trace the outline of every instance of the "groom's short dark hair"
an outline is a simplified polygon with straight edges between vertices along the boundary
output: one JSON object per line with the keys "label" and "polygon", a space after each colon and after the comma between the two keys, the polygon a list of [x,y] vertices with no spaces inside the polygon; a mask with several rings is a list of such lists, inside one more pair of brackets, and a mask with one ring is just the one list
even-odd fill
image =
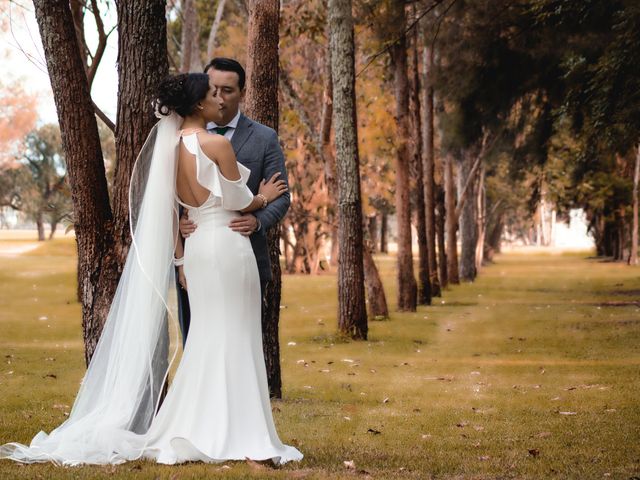
{"label": "groom's short dark hair", "polygon": [[239,78],[239,86],[240,90],[244,90],[246,79],[246,74],[244,69],[239,62],[235,60],[230,58],[220,57],[216,57],[209,62],[203,71],[206,73],[212,68],[216,70],[224,71],[228,71],[237,73]]}

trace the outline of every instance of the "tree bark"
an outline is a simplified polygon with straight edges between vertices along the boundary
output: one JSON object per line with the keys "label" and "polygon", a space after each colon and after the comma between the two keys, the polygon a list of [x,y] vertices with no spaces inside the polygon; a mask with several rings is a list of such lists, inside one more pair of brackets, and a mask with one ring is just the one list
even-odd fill
{"label": "tree bark", "polygon": [[113,239],[112,215],[98,130],[86,75],[77,41],[73,18],[67,0],[34,0],[34,6],[57,111],[76,221],[74,225],[78,252],[78,284],[82,302],[82,322],[86,362],[90,360],[103,326],[118,279],[117,263],[112,251]]}
{"label": "tree bark", "polygon": [[390,5],[388,23],[396,27],[393,33],[395,41],[389,49],[394,77],[394,94],[396,102],[397,145],[396,164],[396,187],[395,196],[397,223],[397,277],[398,281],[397,306],[399,311],[415,311],[417,304],[417,286],[413,271],[411,226],[410,183],[409,177],[410,169],[410,154],[409,145],[411,133],[409,123],[409,110],[406,37],[405,31],[406,23],[404,2],[393,1]]}
{"label": "tree bark", "polygon": [[[409,68],[410,105],[410,123],[412,132],[411,151],[411,172],[415,182],[412,186],[412,195],[415,206],[415,224],[417,233],[418,249],[418,295],[417,302],[422,305],[430,305],[432,296],[431,285],[431,276],[429,268],[429,256],[427,240],[425,202],[424,190],[423,145],[420,93],[420,80],[418,60],[418,31],[414,28],[411,38],[411,54]],[[415,17],[415,4],[412,9]]]}
{"label": "tree bark", "polygon": [[354,31],[351,0],[329,0],[329,14],[331,61],[333,89],[333,123],[335,127],[336,159],[338,187],[338,217],[339,247],[338,276],[338,330],[354,339],[366,339],[368,330],[364,285],[363,246],[363,226],[361,204],[356,110],[355,81]]}
{"label": "tree bark", "polygon": [[381,279],[372,254],[372,241],[365,242],[363,264],[364,262],[364,272],[369,312],[369,318],[377,320],[385,319],[389,317],[388,306],[387,307],[386,297]]}
{"label": "tree bark", "polygon": [[377,240],[378,234],[378,215],[375,214],[367,218],[367,230],[368,240],[365,242],[368,244],[372,254],[378,252],[378,244]]}
{"label": "tree bark", "polygon": [[199,26],[195,0],[183,0],[182,17],[181,54],[180,72],[198,71],[202,70],[201,66],[196,70],[192,69],[194,63],[199,62],[199,47],[198,43],[199,37]]}
{"label": "tree bark", "polygon": [[[249,15],[247,41],[247,92],[245,100],[245,110],[248,116],[272,128],[277,131],[279,110],[278,97],[279,56],[278,52],[279,34],[279,0],[249,0],[247,4]],[[267,230],[267,238],[271,262],[272,278],[266,287],[264,311],[262,319],[263,348],[271,398],[282,398],[282,390],[279,339],[279,319],[282,282],[281,278],[279,241],[280,235],[280,224]]]}
{"label": "tree bark", "polygon": [[36,224],[38,237],[38,241],[45,241],[46,237],[45,236],[45,229],[43,216],[42,212],[38,212],[37,216],[36,217]]}
{"label": "tree bark", "polygon": [[51,240],[54,238],[57,228],[58,223],[56,222],[51,222],[50,225],[50,233],[48,239]]}
{"label": "tree bark", "polygon": [[118,17],[118,74],[119,84],[116,135],[115,143],[117,160],[114,175],[114,189],[113,194],[115,250],[120,273],[124,265],[130,242],[129,211],[129,201],[128,197],[130,180],[135,160],[151,129],[157,121],[151,107],[158,85],[168,74],[168,59],[166,40],[165,2],[161,0],[148,0],[144,2],[133,0],[119,0],[116,5]]}
{"label": "tree bark", "polygon": [[485,180],[485,170],[483,165],[480,170],[478,177],[478,183],[476,191],[476,207],[477,211],[476,222],[476,237],[475,260],[475,264],[476,272],[478,272],[483,264],[484,252],[484,246],[486,230],[486,194],[484,182]]}
{"label": "tree bark", "polygon": [[380,238],[380,252],[387,254],[388,252],[388,215],[385,211],[381,215]]}
{"label": "tree bark", "polygon": [[447,154],[444,159],[445,204],[446,214],[446,243],[448,283],[453,284],[459,284],[457,244],[457,236],[458,218],[456,214],[456,206],[455,191],[453,173],[453,160],[451,154]]}
{"label": "tree bark", "polygon": [[476,178],[475,173],[472,169],[472,164],[475,157],[470,149],[467,149],[459,159],[458,164],[458,191],[465,195],[471,201],[464,201],[464,197],[458,200],[458,210],[461,212],[459,220],[459,225],[461,249],[459,263],[459,274],[460,280],[471,282],[476,278],[476,266],[475,257],[477,237],[477,223],[476,192]]}
{"label": "tree bark", "polygon": [[438,272],[438,263],[436,259],[435,191],[435,176],[434,119],[434,90],[431,76],[434,68],[433,55],[433,49],[427,45],[423,46],[423,60],[422,71],[424,98],[423,121],[424,149],[423,154],[425,213],[428,258],[432,296],[441,297],[441,290]]}
{"label": "tree bark", "polygon": [[634,172],[632,198],[632,220],[631,243],[628,265],[638,265],[638,236],[639,224],[638,226],[639,218],[639,195],[640,173],[640,143],[637,147]]}
{"label": "tree bark", "polygon": [[436,232],[436,237],[438,248],[438,268],[439,282],[442,288],[446,288],[448,285],[448,279],[447,258],[445,242],[446,221],[445,196],[444,189],[439,185],[437,186],[436,209],[436,220],[435,224]]}
{"label": "tree bark", "polygon": [[213,58],[216,46],[216,42],[217,34],[221,21],[223,14],[226,0],[219,0],[217,6],[215,18],[211,28],[210,33],[208,38],[207,49],[207,56],[209,60]]}
{"label": "tree bark", "polygon": [[[338,196],[338,183],[336,177],[336,161],[333,149],[331,143],[331,128],[333,112],[333,86],[331,60],[331,50],[330,45],[327,45],[326,53],[324,63],[324,80],[323,107],[321,115],[320,134],[320,148],[324,162],[325,181],[326,181],[329,199],[328,212],[327,218],[331,226],[331,246],[330,263],[333,265],[338,265],[339,259],[339,243],[337,202]],[[329,28],[327,26],[327,39],[330,35]]]}

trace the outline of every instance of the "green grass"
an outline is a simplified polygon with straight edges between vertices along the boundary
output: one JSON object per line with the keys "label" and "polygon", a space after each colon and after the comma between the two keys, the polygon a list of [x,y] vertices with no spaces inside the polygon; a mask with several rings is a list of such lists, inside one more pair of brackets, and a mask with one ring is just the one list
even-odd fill
{"label": "green grass", "polygon": [[[335,336],[336,284],[334,275],[284,277],[281,335],[284,400],[274,402],[275,418],[282,441],[298,446],[306,456],[302,462],[274,469],[238,462],[221,465],[188,464],[171,468],[141,461],[114,467],[61,468],[50,465],[23,466],[0,460],[0,478],[127,478],[156,479],[221,478],[396,478],[481,479],[524,478],[629,479],[640,474],[640,303],[639,270],[578,255],[510,255],[498,256],[496,263],[483,269],[477,282],[449,289],[430,307],[420,307],[416,313],[393,313],[389,321],[371,322],[368,342],[349,342]],[[75,300],[74,243],[62,238],[16,258],[0,258],[0,441],[28,442],[39,429],[48,431],[60,423],[72,402],[83,372],[80,309]],[[378,257],[391,307],[395,302],[394,258]],[[344,467],[345,460],[354,461],[356,471]]]}

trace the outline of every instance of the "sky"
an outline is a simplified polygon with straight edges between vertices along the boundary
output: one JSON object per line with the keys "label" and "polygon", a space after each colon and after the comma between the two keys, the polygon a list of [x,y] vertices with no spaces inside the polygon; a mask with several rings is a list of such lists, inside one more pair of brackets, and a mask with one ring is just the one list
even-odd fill
{"label": "sky", "polygon": [[[27,0],[0,0],[0,16],[9,26],[8,30],[0,32],[0,56],[2,65],[0,80],[4,83],[20,80],[28,92],[38,94],[39,98],[38,112],[39,116],[38,123],[57,123],[57,117],[37,23],[35,17],[33,4]],[[117,102],[117,72],[116,68],[117,52],[117,32],[113,31],[109,37],[106,50],[98,69],[92,88],[92,96],[95,103],[115,122]],[[92,15],[88,12],[85,16],[85,33],[90,49],[94,50],[97,43],[97,32]],[[103,12],[104,30],[109,31],[116,21],[115,7],[111,5],[109,9]]]}

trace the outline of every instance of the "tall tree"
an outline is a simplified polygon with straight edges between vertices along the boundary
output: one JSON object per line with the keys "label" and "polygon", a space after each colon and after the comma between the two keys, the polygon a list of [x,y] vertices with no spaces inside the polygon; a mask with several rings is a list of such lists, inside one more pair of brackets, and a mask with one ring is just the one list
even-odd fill
{"label": "tall tree", "polygon": [[[247,5],[249,13],[247,44],[247,92],[245,102],[245,108],[247,115],[277,131],[279,114],[278,97],[279,56],[278,52],[279,34],[279,0],[248,0]],[[279,245],[280,233],[280,224],[270,228],[267,234],[272,272],[272,279],[268,284],[265,294],[267,300],[264,309],[262,328],[264,354],[271,397],[282,398],[282,388],[279,341],[279,319],[281,295],[281,270],[279,261],[280,251]]]}
{"label": "tall tree", "polygon": [[143,2],[132,0],[119,0],[117,4],[118,24],[118,103],[115,144],[116,148],[116,164],[114,180],[115,189],[112,193],[114,213],[115,250],[121,272],[130,242],[129,227],[128,194],[131,175],[136,158],[150,130],[157,121],[150,106],[155,97],[157,84],[168,75],[168,62],[166,38],[165,1],[161,0],[151,0]]}
{"label": "tall tree", "polygon": [[409,178],[411,157],[410,150],[410,141],[411,133],[409,121],[409,91],[407,67],[406,23],[405,6],[403,1],[391,1],[387,3],[389,9],[387,19],[388,25],[395,27],[391,33],[393,42],[389,49],[393,69],[394,87],[394,92],[396,103],[397,144],[396,165],[396,193],[397,237],[398,251],[397,256],[398,300],[398,311],[415,311],[417,303],[417,286],[413,271],[411,228],[410,182]]}
{"label": "tall tree", "polygon": [[[423,154],[424,147],[423,142],[421,109],[420,92],[421,88],[418,49],[418,28],[413,28],[410,38],[409,84],[410,92],[410,124],[412,132],[411,139],[411,156],[412,192],[413,202],[415,209],[415,225],[417,233],[418,247],[418,285],[417,300],[419,304],[430,305],[432,295],[426,222],[424,181]],[[415,22],[415,5],[412,5],[412,21]]]}
{"label": "tall tree", "polygon": [[83,334],[85,346],[85,357],[88,363],[99,337],[117,281],[117,261],[111,250],[113,244],[112,213],[110,205],[98,130],[84,66],[77,41],[74,23],[68,1],[60,0],[34,0],[34,6],[55,102],[67,164],[75,218],[75,229],[78,251],[78,273],[79,289],[82,295],[83,319]]}
{"label": "tall tree", "polygon": [[452,156],[449,152],[444,159],[444,179],[445,201],[445,211],[447,268],[448,283],[453,284],[459,284],[457,241],[458,217],[456,214],[456,198]]}
{"label": "tall tree", "polygon": [[631,265],[638,265],[638,236],[639,224],[638,226],[639,218],[639,195],[640,173],[640,144],[636,148],[633,183],[632,198],[632,223],[631,242],[630,253],[628,263]]}
{"label": "tall tree", "polygon": [[331,63],[333,86],[333,117],[335,129],[336,155],[338,187],[339,248],[338,285],[338,326],[340,331],[357,339],[366,339],[368,330],[364,287],[362,211],[360,193],[360,183],[355,94],[354,32],[351,0],[329,0],[329,12]]}
{"label": "tall tree", "polygon": [[226,0],[218,0],[218,4],[216,8],[216,14],[210,30],[207,45],[207,56],[209,59],[213,58],[217,42],[217,35],[224,11]]}
{"label": "tall tree", "polygon": [[57,125],[49,124],[43,126],[32,132],[25,138],[25,149],[22,160],[24,166],[22,173],[18,178],[18,190],[20,198],[20,210],[36,223],[39,241],[45,241],[44,225],[47,220],[51,226],[50,238],[53,238],[57,224],[63,218],[71,213],[70,195],[66,182],[66,168],[63,155],[59,129]]}
{"label": "tall tree", "polygon": [[433,48],[426,41],[426,32],[423,32],[422,65],[422,79],[424,96],[423,105],[423,163],[423,174],[425,209],[425,216],[430,282],[433,296],[441,296],[441,290],[438,272],[438,263],[436,259],[436,235],[435,212],[436,208],[435,195],[435,175],[434,118],[434,90],[432,77],[434,65],[434,55]]}
{"label": "tall tree", "polygon": [[166,57],[165,4],[160,0],[141,2],[123,0],[117,3],[119,35],[119,82],[118,133],[119,151],[116,177],[113,190],[114,212],[111,208],[99,135],[84,62],[79,48],[73,16],[68,2],[61,0],[35,0],[34,5],[55,102],[68,171],[69,182],[74,209],[74,225],[78,250],[78,280],[83,312],[83,334],[85,346],[85,360],[89,362],[101,333],[119,277],[128,243],[128,219],[127,198],[130,173],[139,148],[153,122],[149,106],[156,84],[167,74]]}

